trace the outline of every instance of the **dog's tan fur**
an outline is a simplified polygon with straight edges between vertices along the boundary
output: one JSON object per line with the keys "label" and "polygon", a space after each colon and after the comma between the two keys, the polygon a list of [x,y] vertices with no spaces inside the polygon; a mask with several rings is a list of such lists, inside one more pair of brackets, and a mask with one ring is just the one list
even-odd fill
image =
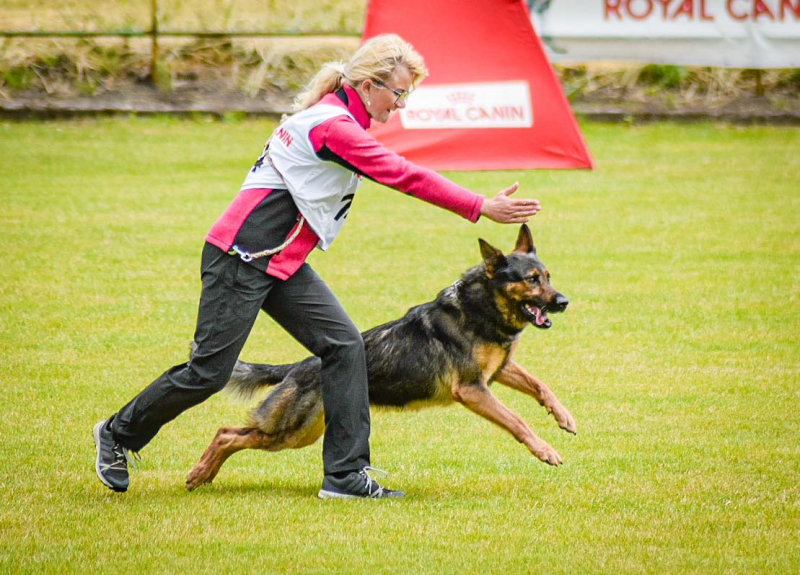
{"label": "dog's tan fur", "polygon": [[[364,337],[370,369],[369,381],[371,402],[377,404],[397,404],[396,400],[386,400],[383,394],[401,378],[413,379],[409,373],[414,369],[418,377],[399,391],[409,394],[402,402],[402,407],[418,407],[455,401],[509,432],[538,458],[551,465],[561,465],[562,457],[535,433],[522,418],[504,405],[491,393],[489,386],[494,381],[531,396],[553,416],[560,427],[571,433],[577,433],[575,420],[546,385],[514,361],[512,355],[519,342],[517,335],[530,321],[519,308],[526,302],[535,302],[545,309],[562,296],[550,285],[550,275],[537,258],[528,227],[522,225],[515,250],[507,257],[481,240],[484,267],[465,273],[463,289],[455,285],[440,293],[436,301],[411,310],[401,319],[365,332]],[[280,378],[264,375],[253,386],[278,384],[276,388],[253,413],[252,424],[245,427],[221,427],[199,461],[189,473],[186,484],[190,490],[213,480],[228,457],[244,448],[274,451],[309,446],[324,433],[324,416],[319,382],[314,382],[314,361],[307,360],[292,366],[262,366],[240,363],[265,374],[282,369]],[[453,353],[446,340],[434,366],[414,365],[413,345],[435,345],[435,338],[419,342],[399,342],[393,339],[393,328],[415,320],[418,316],[425,326],[439,321],[438,333],[455,328],[458,337],[469,343],[466,354]],[[508,337],[487,337],[470,313],[476,303],[488,299],[483,305],[489,306],[499,333],[508,330]],[[521,280],[495,281],[495,274],[513,265]],[[390,365],[389,356],[396,362],[407,362],[407,367]],[[436,315],[442,309],[447,310],[445,316]],[[231,385],[236,385],[236,372]]]}

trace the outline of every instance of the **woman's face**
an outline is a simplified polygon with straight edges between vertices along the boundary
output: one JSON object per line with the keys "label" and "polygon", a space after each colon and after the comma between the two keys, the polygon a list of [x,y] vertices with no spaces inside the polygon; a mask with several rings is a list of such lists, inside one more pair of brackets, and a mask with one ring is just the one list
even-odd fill
{"label": "woman's face", "polygon": [[368,79],[362,84],[365,105],[370,118],[381,123],[387,122],[392,112],[399,108],[404,108],[406,104],[404,98],[398,97],[397,93],[406,94],[411,89],[413,78],[410,72],[404,66],[398,66],[390,79],[382,84]]}

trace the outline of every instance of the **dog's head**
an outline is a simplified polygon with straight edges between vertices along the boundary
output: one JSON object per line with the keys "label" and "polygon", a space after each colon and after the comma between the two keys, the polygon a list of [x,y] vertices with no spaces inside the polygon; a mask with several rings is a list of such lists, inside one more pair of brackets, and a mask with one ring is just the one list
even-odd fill
{"label": "dog's head", "polygon": [[538,258],[529,228],[523,224],[520,229],[515,249],[506,255],[483,240],[479,240],[481,252],[485,266],[485,273],[495,297],[498,308],[508,323],[519,329],[530,323],[541,329],[549,329],[552,325],[547,313],[564,312],[569,302],[567,298],[552,287],[550,273]]}

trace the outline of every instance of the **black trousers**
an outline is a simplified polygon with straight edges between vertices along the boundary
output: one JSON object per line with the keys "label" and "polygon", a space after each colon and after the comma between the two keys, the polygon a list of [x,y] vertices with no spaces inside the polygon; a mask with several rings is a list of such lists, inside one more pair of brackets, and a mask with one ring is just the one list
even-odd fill
{"label": "black trousers", "polygon": [[360,469],[370,463],[369,445],[370,419],[364,345],[360,333],[324,281],[306,263],[286,282],[271,276],[207,243],[202,258],[202,289],[195,336],[196,347],[188,362],[171,368],[142,391],[112,418],[112,431],[117,442],[131,450],[138,451],[148,444],[163,426],[189,408],[202,402],[225,386],[260,310],[265,311],[307,349],[322,360],[321,375],[325,422],[323,449],[324,472],[329,474]]}

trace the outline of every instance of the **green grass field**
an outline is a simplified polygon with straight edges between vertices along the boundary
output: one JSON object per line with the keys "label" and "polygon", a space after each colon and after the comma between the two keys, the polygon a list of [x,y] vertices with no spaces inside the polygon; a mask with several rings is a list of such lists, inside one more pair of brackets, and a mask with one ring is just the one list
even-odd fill
{"label": "green grass field", "polygon": [[[572,304],[548,332],[531,329],[523,337],[517,359],[549,384],[578,421],[579,436],[564,434],[533,400],[500,387],[495,393],[565,457],[561,469],[542,464],[504,432],[458,406],[413,412],[379,411],[373,416],[373,464],[391,472],[387,485],[407,490],[406,501],[321,502],[314,497],[321,481],[321,446],[275,454],[248,452],[233,456],[213,485],[188,493],[182,483],[219,425],[243,423],[248,408],[220,394],[175,420],[143,452],[145,464],[124,496],[109,492],[94,476],[91,429],[168,367],[186,359],[194,325],[199,286],[199,259],[204,234],[231,199],[273,125],[266,121],[224,122],[137,118],[59,123],[0,123],[0,224],[4,238],[0,259],[0,572],[5,573],[651,573],[796,573],[800,571],[800,432],[798,372],[800,257],[799,129],[661,124],[637,126],[582,124],[597,164],[597,171],[452,173],[452,179],[487,194],[520,180],[525,197],[539,197],[545,208],[531,223],[540,256]],[[398,316],[411,306],[430,299],[479,259],[478,236],[508,250],[518,230],[484,221],[475,224],[368,182],[362,189],[342,235],[330,251],[311,258],[362,330]],[[301,348],[265,317],[258,322],[242,357],[254,361],[289,362],[305,356]]]}

